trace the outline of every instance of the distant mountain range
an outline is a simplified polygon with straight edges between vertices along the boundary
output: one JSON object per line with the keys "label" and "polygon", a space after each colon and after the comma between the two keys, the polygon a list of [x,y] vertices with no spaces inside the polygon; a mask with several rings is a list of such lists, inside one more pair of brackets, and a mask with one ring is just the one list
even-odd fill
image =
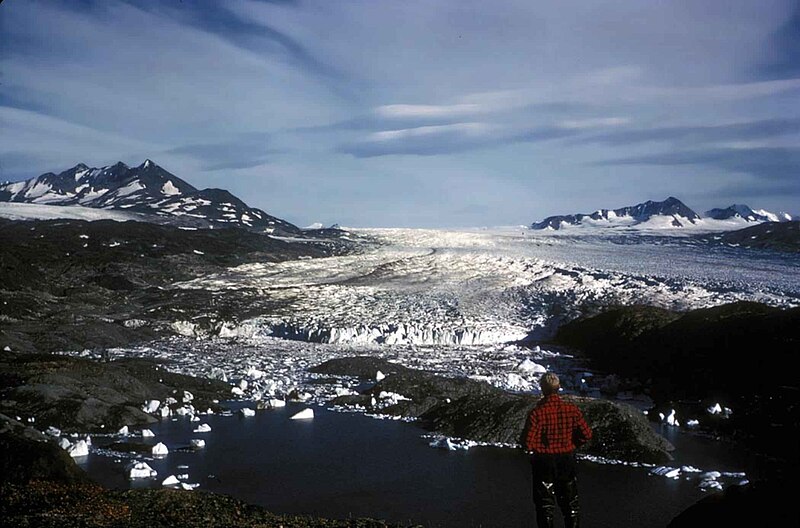
{"label": "distant mountain range", "polygon": [[789,213],[774,213],[762,210],[754,210],[744,204],[735,204],[725,208],[718,208],[708,211],[702,216],[697,213],[675,197],[670,197],[663,201],[649,201],[635,205],[614,209],[600,209],[592,213],[550,216],[539,222],[531,224],[531,229],[540,230],[558,230],[574,226],[615,227],[670,228],[695,227],[700,229],[719,230],[739,229],[753,223],[790,221],[794,219]]}
{"label": "distant mountain range", "polygon": [[0,202],[10,202],[57,206],[79,206],[132,212],[167,220],[171,223],[200,227],[239,227],[254,231],[281,234],[300,234],[300,229],[292,224],[270,215],[259,209],[250,207],[241,200],[226,190],[212,188],[199,190],[148,159],[138,167],[130,167],[121,162],[101,168],[91,168],[82,163],[58,174],[46,173],[26,181],[8,182],[0,185]]}

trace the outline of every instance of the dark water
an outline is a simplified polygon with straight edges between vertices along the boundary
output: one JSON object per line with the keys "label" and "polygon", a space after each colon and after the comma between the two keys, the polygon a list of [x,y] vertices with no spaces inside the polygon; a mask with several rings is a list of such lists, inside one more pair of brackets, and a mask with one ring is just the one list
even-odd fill
{"label": "dark water", "polygon": [[[169,474],[189,473],[189,482],[200,482],[200,488],[231,495],[279,513],[299,513],[338,518],[367,516],[399,522],[411,521],[433,527],[534,527],[528,459],[520,450],[487,447],[453,452],[431,448],[418,427],[406,423],[373,419],[360,415],[329,412],[314,406],[316,418],[306,421],[293,421],[288,418],[304,406],[291,404],[285,409],[259,412],[251,418],[215,416],[203,417],[213,430],[209,433],[191,433],[196,424],[183,418],[150,427],[158,435],[147,443],[164,442],[172,450],[166,458],[147,462],[159,473],[157,480],[138,482],[133,485],[157,487]],[[665,526],[675,515],[704,496],[694,483],[651,476],[643,469],[580,462],[580,488],[584,527],[634,527]],[[734,461],[740,455],[733,450],[720,454],[719,443],[683,436],[680,441],[683,445],[677,463],[693,464],[704,469],[742,470]],[[124,463],[111,458],[91,455],[81,465],[98,481],[110,487],[126,488],[130,486],[123,473]],[[194,453],[174,451],[175,446],[188,445],[190,438],[205,438],[207,447]],[[179,464],[189,465],[189,469],[176,469]]]}

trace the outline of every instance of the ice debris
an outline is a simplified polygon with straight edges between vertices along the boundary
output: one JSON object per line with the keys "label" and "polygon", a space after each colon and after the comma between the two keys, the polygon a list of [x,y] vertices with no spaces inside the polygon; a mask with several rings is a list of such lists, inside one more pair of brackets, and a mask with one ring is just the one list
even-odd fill
{"label": "ice debris", "polygon": [[153,446],[151,451],[153,456],[157,456],[159,457],[168,455],[169,451],[167,447],[164,443],[160,442]]}
{"label": "ice debris", "polygon": [[145,462],[135,462],[127,467],[128,473],[128,477],[130,480],[139,479],[153,478],[157,476],[157,472],[152,468]]}
{"label": "ice debris", "polygon": [[279,408],[287,406],[285,400],[279,399],[270,399],[269,398],[268,403],[269,408]]}
{"label": "ice debris", "polygon": [[150,400],[146,401],[141,410],[146,413],[151,414],[155,413],[158,409],[161,403],[159,400]]}
{"label": "ice debris", "polygon": [[61,435],[61,430],[53,426],[49,426],[45,432],[45,434],[51,436],[56,437],[60,437]]}
{"label": "ice debris", "polygon": [[77,457],[88,456],[89,452],[88,446],[85,440],[78,440],[77,442],[69,447],[67,451],[71,457],[75,458]]}
{"label": "ice debris", "polygon": [[162,486],[166,487],[175,486],[179,485],[181,483],[175,475],[171,475],[162,481]]}
{"label": "ice debris", "polygon": [[71,445],[70,441],[65,438],[61,438],[58,442],[59,447],[60,447],[65,450],[69,449]]}
{"label": "ice debris", "polygon": [[190,443],[193,448],[202,448],[206,446],[205,440],[201,439],[192,439],[191,438]]}
{"label": "ice debris", "polygon": [[314,418],[314,412],[312,408],[307,408],[295,414],[290,418],[293,420],[299,420],[310,419]]}
{"label": "ice debris", "polygon": [[155,435],[152,430],[148,429],[143,429],[141,432],[142,437],[145,438],[151,437],[155,437]]}
{"label": "ice debris", "polygon": [[196,433],[201,433],[210,432],[211,428],[208,424],[204,423],[202,424],[201,424],[192,431]]}
{"label": "ice debris", "polygon": [[386,378],[386,375],[379,370],[376,372],[375,379],[375,380],[379,382]]}
{"label": "ice debris", "polygon": [[245,407],[240,410],[240,414],[241,413],[243,417],[250,417],[255,416],[256,413],[255,410]]}
{"label": "ice debris", "polygon": [[117,434],[125,436],[129,435],[129,430],[128,426],[124,426],[118,430]]}

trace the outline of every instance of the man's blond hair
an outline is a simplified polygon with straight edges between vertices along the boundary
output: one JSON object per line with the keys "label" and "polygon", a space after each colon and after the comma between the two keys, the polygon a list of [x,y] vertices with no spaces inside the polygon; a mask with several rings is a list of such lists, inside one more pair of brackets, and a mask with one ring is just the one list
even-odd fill
{"label": "man's blond hair", "polygon": [[558,377],[555,373],[551,372],[547,372],[540,378],[540,386],[543,394],[546,395],[553,394],[557,393],[560,387],[560,381]]}

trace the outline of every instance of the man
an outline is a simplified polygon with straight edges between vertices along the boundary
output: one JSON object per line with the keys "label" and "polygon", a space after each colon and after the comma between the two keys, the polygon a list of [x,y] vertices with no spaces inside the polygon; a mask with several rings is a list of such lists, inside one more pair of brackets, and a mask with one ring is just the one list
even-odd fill
{"label": "man", "polygon": [[579,527],[579,512],[578,503],[576,449],[591,439],[592,433],[577,406],[562,400],[557,394],[560,388],[560,380],[553,372],[547,372],[542,377],[539,383],[544,396],[530,412],[525,442],[527,450],[532,451],[533,498],[536,510],[538,528],[552,528],[556,501],[564,517],[566,528],[575,528]]}

